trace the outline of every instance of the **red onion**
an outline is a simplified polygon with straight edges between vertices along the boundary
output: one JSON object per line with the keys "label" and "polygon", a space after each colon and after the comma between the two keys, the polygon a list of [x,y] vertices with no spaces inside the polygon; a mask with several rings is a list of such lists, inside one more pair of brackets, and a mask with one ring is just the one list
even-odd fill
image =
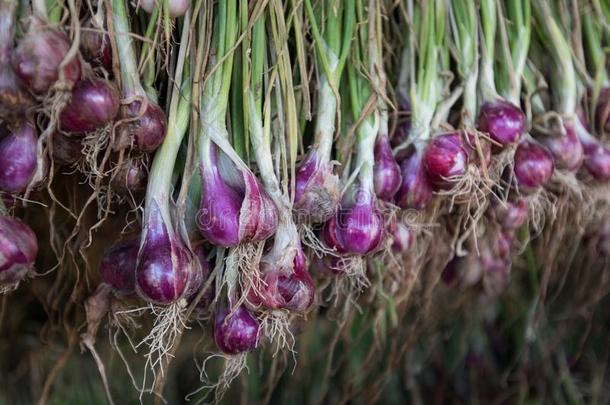
{"label": "red onion", "polygon": [[146,109],[142,112],[140,111],[142,106],[141,101],[134,101],[127,105],[121,106],[121,118],[128,121],[119,126],[119,144],[117,150],[133,144],[142,152],[149,153],[157,149],[162,143],[166,133],[167,123],[167,118],[165,112],[156,104],[147,99]]}
{"label": "red onion", "polygon": [[24,113],[26,109],[33,105],[33,100],[23,87],[20,81],[15,74],[10,64],[11,53],[13,52],[15,24],[15,13],[16,1],[2,1],[0,4],[0,118],[7,119]]}
{"label": "red onion", "polygon": [[399,122],[390,140],[391,146],[393,147],[397,147],[405,143],[407,140],[411,131],[410,104],[407,99],[403,99],[400,104],[401,106],[400,113],[405,116],[400,118]]}
{"label": "red onion", "polygon": [[414,240],[414,233],[407,225],[400,221],[393,221],[390,225],[389,230],[390,236],[392,239],[392,248],[395,252],[399,253],[403,253],[407,251],[412,247]]}
{"label": "red onion", "polygon": [[37,239],[31,228],[18,219],[10,217],[4,215],[0,215],[0,288],[9,286],[23,280],[33,265],[38,252],[38,246]]}
{"label": "red onion", "polygon": [[259,241],[265,240],[274,233],[278,223],[278,215],[277,208],[251,171],[246,167],[237,167],[225,157],[219,156],[216,146],[211,145],[209,159],[200,163],[202,187],[202,195],[198,223],[201,235],[214,244],[226,247],[233,247],[246,242]]}
{"label": "red onion", "polygon": [[494,207],[495,216],[499,224],[505,229],[513,230],[516,229],[525,223],[528,215],[528,211],[527,200],[522,197],[517,197],[516,201],[498,202]]}
{"label": "red onion", "polygon": [[147,185],[148,175],[148,171],[145,163],[140,158],[128,158],[122,162],[115,176],[112,181],[112,185],[115,189],[115,190],[124,195],[137,193],[145,190]]}
{"label": "red onion", "polygon": [[136,274],[136,290],[141,297],[151,302],[164,305],[172,303],[184,296],[195,279],[201,280],[195,272],[200,270],[199,266],[195,264],[193,255],[171,228],[163,213],[155,201],[150,201],[147,206],[137,263]]}
{"label": "red onion", "polygon": [[420,149],[412,145],[407,150],[407,155],[400,165],[402,177],[402,183],[396,195],[397,205],[404,209],[411,208],[418,209],[422,209],[432,200],[433,194],[432,185],[428,177],[422,161],[422,153]]}
{"label": "red onion", "polygon": [[401,177],[400,168],[395,159],[392,152],[387,134],[380,134],[377,138],[374,151],[375,157],[375,163],[373,168],[375,192],[378,198],[389,202],[393,202],[396,193],[401,183]]}
{"label": "red onion", "polygon": [[531,189],[535,189],[545,184],[551,177],[554,170],[552,157],[548,151],[534,141],[527,140],[523,140],[519,145],[516,150],[514,158],[514,171],[515,177],[520,189],[526,190]]}
{"label": "red onion", "polygon": [[82,150],[83,146],[81,137],[65,135],[59,132],[54,132],[51,137],[53,145],[52,157],[55,163],[59,165],[71,165],[78,161],[82,156]]}
{"label": "red onion", "polygon": [[135,290],[136,267],[139,247],[139,243],[138,239],[128,239],[128,240],[116,242],[105,251],[100,264],[99,271],[103,282],[111,286],[115,293],[123,295],[131,295]]}
{"label": "red onion", "polygon": [[610,148],[604,145],[590,134],[587,131],[581,123],[578,121],[575,123],[576,133],[583,147],[585,156],[584,161],[584,166],[592,177],[601,181],[610,181]]}
{"label": "red onion", "polygon": [[434,138],[430,140],[423,156],[423,163],[430,180],[437,188],[447,188],[451,186],[453,180],[466,174],[468,163],[468,150],[464,146],[462,135],[458,132],[436,135]]}
{"label": "red onion", "polygon": [[525,129],[525,116],[519,107],[505,100],[498,99],[482,103],[477,121],[477,129],[481,131],[489,134],[490,138],[504,146],[518,142]]}
{"label": "red onion", "polygon": [[92,20],[88,20],[83,26],[80,32],[80,50],[84,58],[90,63],[103,66],[106,70],[111,71],[112,69],[112,49],[108,32],[95,26]]}
{"label": "red onion", "polygon": [[37,168],[37,141],[35,128],[31,123],[23,122],[9,135],[0,140],[0,190],[13,193],[18,193],[24,191],[28,186]]}
{"label": "red onion", "polygon": [[106,80],[95,78],[89,78],[78,81],[75,85],[72,91],[70,100],[60,114],[60,126],[62,130],[70,132],[81,133],[90,132],[102,127],[111,122],[116,116],[119,110],[120,99],[118,91],[112,83]]}
{"label": "red onion", "polygon": [[[47,92],[59,79],[59,68],[70,47],[70,39],[64,33],[33,18],[30,21],[30,26],[26,34],[21,40],[12,55],[12,65],[15,72],[25,85],[33,92],[39,94]],[[80,78],[81,72],[80,62],[77,55],[63,68],[65,83],[69,88]]]}
{"label": "red onion", "polygon": [[[168,8],[169,16],[173,18],[180,17],[184,15],[191,4],[190,0],[168,0]],[[158,4],[158,0],[139,0],[139,6],[148,13],[152,13],[156,5]]]}
{"label": "red onion", "polygon": [[595,115],[596,127],[600,129],[600,132],[604,132],[606,133],[610,132],[610,87],[606,87],[601,90],[597,104],[595,110]]}
{"label": "red onion", "polygon": [[583,148],[575,132],[573,121],[564,121],[564,127],[565,133],[554,136],[541,136],[537,139],[551,152],[556,168],[569,171],[575,171],[579,169],[583,161]]}
{"label": "red onion", "polygon": [[301,221],[309,221],[315,223],[321,223],[327,221],[335,213],[341,194],[339,178],[333,174],[333,162],[321,163],[315,148],[312,148],[306,158],[298,167],[296,171],[294,210],[296,217]]}
{"label": "red onion", "polygon": [[375,194],[355,184],[343,196],[338,212],[325,225],[322,235],[325,242],[329,247],[337,249],[339,253],[366,254],[378,249],[383,239],[384,231],[384,221],[376,205]]}
{"label": "red onion", "polygon": [[214,324],[214,340],[219,349],[228,354],[236,354],[249,351],[254,350],[258,344],[260,332],[260,324],[252,314],[242,304],[231,312],[227,306],[219,306],[216,312]]}

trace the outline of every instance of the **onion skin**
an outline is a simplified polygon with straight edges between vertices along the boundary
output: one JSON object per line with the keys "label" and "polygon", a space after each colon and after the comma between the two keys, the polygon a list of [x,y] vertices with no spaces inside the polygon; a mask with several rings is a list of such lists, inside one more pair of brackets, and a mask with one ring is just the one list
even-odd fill
{"label": "onion skin", "polygon": [[105,251],[100,264],[99,269],[100,275],[103,282],[111,286],[114,292],[121,295],[132,295],[135,291],[135,278],[137,261],[139,246],[139,239],[128,239],[128,240],[117,242]]}
{"label": "onion skin", "polygon": [[229,308],[225,306],[219,306],[215,314],[214,327],[214,340],[219,349],[227,354],[236,354],[250,351],[255,349],[258,343],[260,332],[260,324],[244,306],[242,305],[234,309],[233,314],[230,314]]}
{"label": "onion skin", "polygon": [[542,186],[550,180],[554,170],[553,161],[549,152],[544,148],[538,144],[532,141],[525,140],[519,144],[516,150],[514,158],[514,171],[515,177],[520,189],[528,190],[532,190]]}
{"label": "onion skin", "polygon": [[[30,91],[36,94],[42,94],[48,91],[59,79],[59,67],[70,48],[70,40],[66,34],[54,28],[44,27],[37,20],[32,19],[29,29],[13,52],[11,61],[14,72]],[[75,56],[64,68],[64,85],[71,87],[80,79],[81,69],[79,58]]]}
{"label": "onion skin", "polygon": [[374,151],[375,159],[375,163],[373,168],[375,192],[377,197],[385,201],[392,202],[397,191],[401,183],[401,177],[400,168],[393,155],[388,137],[387,135],[380,135],[376,141]]}
{"label": "onion skin", "polygon": [[[240,169],[228,165],[219,171],[220,161],[216,147],[211,145],[210,162],[200,162],[202,189],[202,196],[198,216],[198,225],[201,235],[213,244],[226,247],[233,247],[243,243],[265,240],[275,232],[278,224],[278,213],[277,208],[251,171],[244,169]],[[234,178],[230,179],[223,177],[223,172],[227,177],[229,169],[232,173]]]}
{"label": "onion skin", "polygon": [[[184,15],[191,4],[190,0],[168,0],[168,8],[169,16],[173,18],[180,17]],[[152,13],[158,0],[139,0],[139,6],[148,13]]]}
{"label": "onion skin", "polygon": [[428,177],[436,188],[443,189],[450,188],[452,184],[452,180],[466,174],[468,163],[468,154],[467,150],[463,145],[462,135],[456,132],[438,135],[433,138],[428,144],[423,156],[423,161]]}
{"label": "onion skin", "polygon": [[588,154],[585,159],[584,165],[591,176],[597,180],[606,182],[610,181],[610,149],[607,147],[602,146],[593,153]]}
{"label": "onion skin", "polygon": [[323,223],[332,217],[336,211],[341,195],[341,188],[339,178],[333,172],[333,166],[331,162],[325,163],[321,163],[314,147],[309,153],[303,162],[300,163],[296,170],[294,212],[296,217],[299,222]]}
{"label": "onion skin", "polygon": [[494,207],[495,218],[503,229],[514,230],[524,224],[528,216],[528,209],[527,200],[519,196],[515,202],[508,201],[504,203],[497,203]]}
{"label": "onion skin", "polygon": [[422,209],[430,203],[433,197],[433,190],[432,185],[428,177],[422,161],[422,154],[420,150],[414,146],[410,146],[406,157],[400,164],[402,179],[401,185],[396,195],[396,201],[398,206],[404,209],[412,208],[415,209]]}
{"label": "onion skin", "polygon": [[85,60],[95,65],[102,66],[108,71],[112,71],[112,48],[110,42],[110,38],[106,30],[102,32],[100,28],[95,27],[91,20],[85,23],[80,33],[80,50]]}
{"label": "onion skin", "polygon": [[156,202],[152,201],[147,209],[138,256],[136,271],[136,290],[141,297],[147,301],[162,305],[170,304],[184,297],[194,272],[200,271],[191,252],[184,244],[177,235],[170,231]]}
{"label": "onion skin", "polygon": [[322,232],[322,237],[327,245],[341,253],[364,255],[375,251],[381,244],[385,232],[383,218],[376,206],[376,199],[373,193],[359,186],[353,186],[344,196],[336,215],[327,222]]}
{"label": "onion skin", "polygon": [[121,115],[122,119],[130,120],[119,126],[119,143],[116,148],[121,149],[133,145],[139,150],[145,153],[150,153],[156,150],[161,144],[165,138],[167,126],[167,118],[165,112],[156,104],[148,100],[146,108],[140,117],[141,101],[134,101],[128,105],[121,106]]}
{"label": "onion skin", "polygon": [[120,105],[120,99],[118,91],[114,85],[109,81],[97,78],[89,78],[77,82],[72,91],[70,100],[60,114],[60,121],[61,129],[68,132],[81,133],[90,132],[103,127],[112,121],[117,116]]}
{"label": "onion skin", "polygon": [[504,100],[495,100],[486,102],[481,106],[479,115],[477,119],[477,129],[481,131],[489,134],[490,138],[500,144],[504,147],[508,145],[517,143],[525,131],[525,116],[520,108],[509,102]]}
{"label": "onion skin", "polygon": [[32,124],[23,122],[9,135],[0,140],[0,190],[12,193],[18,193],[24,191],[30,183],[36,171],[37,165],[37,143],[36,130]]}
{"label": "onion skin", "polygon": [[0,286],[9,286],[23,280],[32,267],[36,258],[38,251],[38,245],[36,236],[30,227],[17,218],[0,215]]}

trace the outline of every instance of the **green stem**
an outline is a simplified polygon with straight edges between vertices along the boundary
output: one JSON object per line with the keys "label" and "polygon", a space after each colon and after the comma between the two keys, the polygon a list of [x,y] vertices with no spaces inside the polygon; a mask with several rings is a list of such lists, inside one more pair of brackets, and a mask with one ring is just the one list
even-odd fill
{"label": "green stem", "polygon": [[605,66],[606,57],[603,49],[601,45],[602,41],[600,33],[595,21],[591,18],[591,12],[583,12],[582,17],[582,26],[584,30],[584,40],[587,52],[587,55],[590,62],[591,71],[596,72],[596,74],[600,74],[602,82],[607,85],[609,81]]}
{"label": "green stem", "polygon": [[497,98],[498,94],[495,86],[495,82],[493,66],[495,51],[495,38],[497,22],[496,13],[496,0],[481,0],[480,7],[480,12],[482,32],[482,37],[480,42],[481,48],[481,54],[479,87],[484,101],[488,101]]}
{"label": "green stem", "polygon": [[144,96],[146,95],[141,85],[138,72],[136,54],[130,30],[125,0],[112,0],[112,13],[116,44],[121,73],[121,84],[123,91],[123,95],[127,97],[136,96]]}

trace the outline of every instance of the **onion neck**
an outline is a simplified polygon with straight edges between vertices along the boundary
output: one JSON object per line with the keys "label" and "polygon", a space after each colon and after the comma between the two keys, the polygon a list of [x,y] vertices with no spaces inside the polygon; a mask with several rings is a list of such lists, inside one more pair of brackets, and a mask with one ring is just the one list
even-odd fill
{"label": "onion neck", "polygon": [[121,83],[124,97],[141,96],[146,96],[139,79],[139,73],[137,67],[137,61],[136,54],[129,26],[127,11],[127,5],[125,0],[112,0],[112,13],[116,44],[121,73]]}

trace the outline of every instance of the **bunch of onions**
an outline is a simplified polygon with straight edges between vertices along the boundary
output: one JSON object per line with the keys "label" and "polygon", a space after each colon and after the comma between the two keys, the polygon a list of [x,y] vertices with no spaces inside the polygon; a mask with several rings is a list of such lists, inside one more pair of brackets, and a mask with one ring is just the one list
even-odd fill
{"label": "bunch of onions", "polygon": [[[313,144],[307,155],[303,158],[296,170],[294,208],[297,219],[301,222],[323,223],[335,214],[341,195],[339,178],[334,174],[331,156],[337,121],[337,113],[340,100],[338,88],[349,52],[355,25],[355,9],[353,0],[350,0],[339,5],[328,3],[320,7],[324,9],[316,13],[309,0],[304,3],[315,40],[318,69],[317,109]],[[325,15],[323,35],[318,27],[317,15]]]}
{"label": "bunch of onions", "polygon": [[[282,187],[273,164],[271,132],[272,121],[267,113],[263,121],[264,67],[264,58],[267,51],[265,31],[265,16],[261,16],[254,25],[252,34],[250,75],[251,81],[249,85],[247,109],[250,138],[255,159],[266,190],[278,210],[279,220],[270,250],[261,258],[259,275],[247,291],[247,301],[254,308],[268,310],[285,310],[298,313],[306,312],[313,304],[315,287],[307,269],[307,260],[301,246],[299,235],[292,214],[292,208],[287,187]],[[281,82],[290,87],[290,82],[279,80],[269,84],[277,86],[272,89],[283,96],[278,102],[288,106],[294,104],[294,93],[283,91],[279,86]],[[277,118],[287,123],[286,130],[295,134],[298,129],[296,111],[288,109],[285,115]],[[288,60],[283,55],[277,55],[279,65],[282,69],[286,81],[291,80]],[[285,136],[282,132],[276,136]],[[289,182],[285,179],[284,186]]]}
{"label": "bunch of onions", "polygon": [[[351,104],[355,122],[359,122],[356,132],[356,158],[353,164],[353,182],[345,191],[336,214],[326,223],[322,232],[323,239],[328,246],[355,263],[362,263],[363,257],[376,251],[380,248],[385,236],[384,221],[378,206],[377,196],[375,192],[375,179],[374,172],[375,160],[374,147],[379,129],[380,116],[382,112],[378,103],[372,112],[366,112],[365,107],[367,101],[372,93],[372,87],[354,67],[351,63],[348,67],[348,74]],[[371,73],[382,71],[381,47],[377,37],[363,44],[362,38],[368,38],[368,33],[377,33],[379,12],[378,6],[372,5],[373,9],[368,9],[368,24],[361,26],[360,41],[354,41],[353,50],[355,60],[361,60]],[[357,277],[364,277],[364,269],[355,268],[353,275]],[[377,86],[385,84],[382,76],[375,76],[374,82]],[[347,270],[351,267],[343,262]]]}
{"label": "bunch of onions", "polygon": [[[403,209],[411,208],[416,209],[425,208],[432,200],[434,186],[426,169],[426,165],[433,171],[438,167],[432,164],[424,165],[424,156],[431,134],[431,125],[438,102],[440,101],[442,82],[438,74],[442,45],[445,35],[445,12],[444,3],[437,1],[421,4],[421,11],[422,21],[417,25],[419,35],[426,39],[419,47],[415,46],[415,35],[408,41],[405,50],[406,58],[416,70],[407,72],[409,79],[409,96],[411,111],[411,133],[405,141],[395,148],[395,152],[399,152],[402,158],[400,163],[402,179],[401,185],[396,195],[396,203]],[[408,2],[409,12],[413,13],[414,2]],[[435,161],[431,155],[430,160]]]}
{"label": "bunch of onions", "polygon": [[117,144],[113,146],[118,150],[133,146],[138,150],[147,153],[153,152],[163,141],[166,133],[167,123],[167,118],[164,111],[148,97],[141,84],[137,67],[137,61],[132,38],[130,31],[125,0],[112,0],[112,11],[116,46],[118,53],[121,75],[122,94],[125,104],[121,105],[120,116],[125,122],[118,128],[119,134]]}

